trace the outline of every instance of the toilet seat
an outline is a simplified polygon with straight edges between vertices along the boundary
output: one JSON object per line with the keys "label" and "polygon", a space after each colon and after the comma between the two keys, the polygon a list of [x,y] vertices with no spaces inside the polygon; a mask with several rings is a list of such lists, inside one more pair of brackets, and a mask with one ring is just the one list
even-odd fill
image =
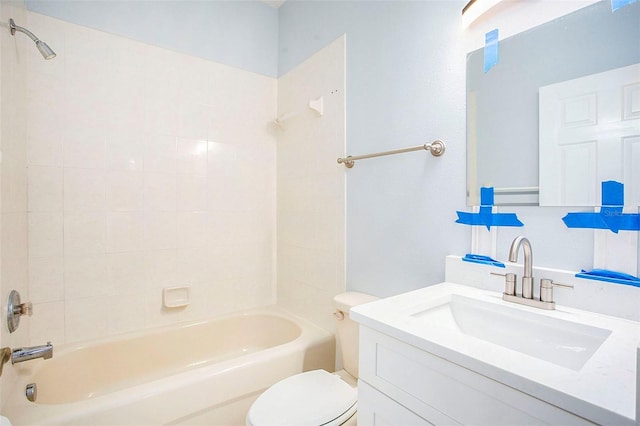
{"label": "toilet seat", "polygon": [[247,425],[256,426],[262,426],[311,425],[316,426],[325,425],[330,426],[342,424],[356,412],[357,404],[357,391],[337,376],[324,370],[314,370],[289,377],[275,384],[265,391],[252,405],[247,416]]}

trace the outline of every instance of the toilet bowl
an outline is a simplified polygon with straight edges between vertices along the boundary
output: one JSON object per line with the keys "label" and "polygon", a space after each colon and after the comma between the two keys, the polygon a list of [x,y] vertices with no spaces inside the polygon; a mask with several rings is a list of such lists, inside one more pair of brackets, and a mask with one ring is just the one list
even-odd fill
{"label": "toilet bowl", "polygon": [[344,369],[332,374],[324,370],[313,370],[291,376],[276,383],[260,395],[250,408],[246,418],[247,426],[277,426],[322,425],[334,426],[343,425],[348,426],[356,424],[358,359],[358,324],[349,318],[350,307],[376,300],[375,296],[354,292],[345,292],[334,297],[335,316],[338,321],[337,332],[343,361]]}

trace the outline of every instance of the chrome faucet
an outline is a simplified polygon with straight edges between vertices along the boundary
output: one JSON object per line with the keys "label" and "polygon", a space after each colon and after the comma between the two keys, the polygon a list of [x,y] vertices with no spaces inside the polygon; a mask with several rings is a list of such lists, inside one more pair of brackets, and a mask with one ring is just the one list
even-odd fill
{"label": "chrome faucet", "polygon": [[519,248],[522,247],[524,254],[524,268],[522,280],[522,297],[528,299],[533,299],[533,287],[532,264],[532,250],[531,245],[528,239],[522,236],[518,236],[513,241],[509,250],[509,262],[517,262]]}
{"label": "chrome faucet", "polygon": [[550,279],[545,278],[540,280],[540,298],[538,299],[533,297],[533,285],[534,281],[533,274],[532,248],[528,239],[522,236],[518,236],[513,241],[509,250],[509,262],[517,262],[518,254],[521,246],[524,253],[524,262],[522,282],[522,293],[518,294],[516,291],[517,278],[515,273],[498,274],[492,272],[493,275],[500,275],[505,276],[505,290],[502,297],[505,301],[513,302],[529,306],[550,310],[555,309],[555,303],[553,300],[553,286],[572,288],[573,286],[554,282]]}
{"label": "chrome faucet", "polygon": [[48,359],[52,358],[53,354],[53,346],[50,341],[46,343],[48,344],[38,346],[19,348],[13,349],[11,356],[11,360],[12,364],[18,363],[38,358]]}

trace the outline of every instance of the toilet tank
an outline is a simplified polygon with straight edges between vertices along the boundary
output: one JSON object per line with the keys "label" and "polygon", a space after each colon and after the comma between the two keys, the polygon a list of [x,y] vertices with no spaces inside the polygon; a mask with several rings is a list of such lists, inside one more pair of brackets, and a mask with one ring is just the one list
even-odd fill
{"label": "toilet tank", "polygon": [[358,349],[359,336],[358,329],[359,324],[350,319],[349,313],[351,308],[355,306],[379,299],[374,296],[357,292],[345,292],[334,296],[334,305],[336,309],[335,315],[338,321],[337,326],[337,332],[339,345],[342,357],[344,370],[354,377],[358,379],[358,358],[359,354]]}

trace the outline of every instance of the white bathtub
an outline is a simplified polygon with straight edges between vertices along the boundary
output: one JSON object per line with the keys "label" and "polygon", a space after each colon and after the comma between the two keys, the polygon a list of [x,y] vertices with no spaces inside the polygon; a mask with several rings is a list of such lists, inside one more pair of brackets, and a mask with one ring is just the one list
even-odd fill
{"label": "white bathtub", "polygon": [[[15,365],[19,375],[17,386],[10,391],[2,414],[8,417],[14,426],[67,424],[84,425],[243,424],[246,410],[262,391],[280,379],[307,370],[322,368],[333,371],[335,340],[332,334],[274,307],[225,316],[208,321],[184,324],[80,344],[54,347],[53,359],[30,361]],[[27,383],[37,383],[38,394],[35,402],[29,402],[24,394]]]}

